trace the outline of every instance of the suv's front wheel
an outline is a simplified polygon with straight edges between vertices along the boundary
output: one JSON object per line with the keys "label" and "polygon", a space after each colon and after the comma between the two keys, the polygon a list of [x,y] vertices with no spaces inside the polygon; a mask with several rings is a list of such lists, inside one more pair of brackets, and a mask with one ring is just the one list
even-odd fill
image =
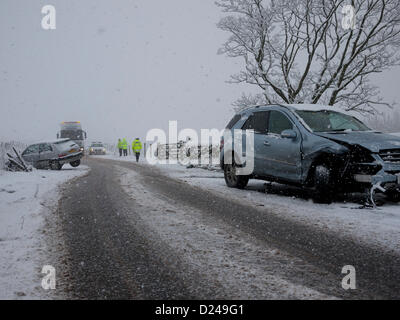
{"label": "suv's front wheel", "polygon": [[399,201],[400,203],[400,190],[398,189],[394,189],[396,190],[391,190],[387,191],[386,196],[389,201],[398,203]]}
{"label": "suv's front wheel", "polygon": [[325,165],[316,165],[314,172],[314,193],[313,198],[316,203],[323,203],[328,204],[332,203],[333,199],[333,192],[334,188],[332,178],[332,173],[330,169]]}
{"label": "suv's front wheel", "polygon": [[249,176],[241,175],[237,175],[237,169],[235,164],[234,163],[232,164],[228,164],[224,166],[224,176],[226,183],[228,187],[233,188],[244,189],[247,185],[249,180]]}

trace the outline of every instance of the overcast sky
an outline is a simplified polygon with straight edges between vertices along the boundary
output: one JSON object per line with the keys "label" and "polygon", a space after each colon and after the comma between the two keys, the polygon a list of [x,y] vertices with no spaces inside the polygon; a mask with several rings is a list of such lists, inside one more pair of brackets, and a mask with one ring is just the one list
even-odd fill
{"label": "overcast sky", "polygon": [[[215,27],[222,14],[211,0],[49,0],[0,0],[0,7],[0,140],[11,139],[29,141],[40,139],[55,138],[60,121],[80,120],[88,135],[89,141],[98,140],[112,142],[121,136],[131,140],[136,137],[144,138],[150,128],[167,128],[168,120],[178,120],[178,128],[223,128],[233,114],[231,103],[249,88],[225,83],[229,75],[239,70],[241,62],[217,55],[217,51],[228,35]],[[378,77],[384,96],[391,101],[400,99],[398,70],[394,70]],[[41,8],[47,4],[54,5],[57,11],[57,30],[46,31],[41,28]]]}

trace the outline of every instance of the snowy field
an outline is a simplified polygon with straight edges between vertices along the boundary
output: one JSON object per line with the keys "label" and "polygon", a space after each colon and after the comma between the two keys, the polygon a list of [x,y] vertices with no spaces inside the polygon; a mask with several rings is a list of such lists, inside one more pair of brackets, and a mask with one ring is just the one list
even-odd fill
{"label": "snowy field", "polygon": [[46,231],[45,224],[46,217],[52,214],[57,206],[59,197],[59,186],[71,179],[86,174],[89,168],[83,166],[73,168],[67,165],[60,171],[53,171],[35,170],[29,173],[18,172],[13,173],[0,170],[0,299],[43,299],[47,297],[41,286],[42,276],[41,271],[44,264],[52,264],[47,258],[48,249],[45,240]]}
{"label": "snowy field", "polygon": [[[378,247],[384,250],[400,252],[400,205],[388,202],[381,206],[374,209],[360,207],[360,195],[354,195],[346,197],[340,197],[333,203],[329,205],[323,204],[315,204],[306,193],[297,188],[276,184],[269,185],[265,181],[255,180],[250,180],[248,187],[244,190],[232,189],[226,186],[222,172],[214,170],[212,171],[199,168],[188,169],[182,165],[156,165],[156,167],[171,177],[215,193],[229,200],[235,200],[253,206],[270,214],[275,214],[309,225],[313,225],[324,230],[335,232]],[[133,162],[133,157],[121,158],[111,155],[102,158]]]}

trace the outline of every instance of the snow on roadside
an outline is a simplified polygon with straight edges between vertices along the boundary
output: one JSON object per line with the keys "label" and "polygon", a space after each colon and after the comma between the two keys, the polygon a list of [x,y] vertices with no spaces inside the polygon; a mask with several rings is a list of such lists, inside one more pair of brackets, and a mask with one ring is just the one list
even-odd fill
{"label": "snow on roadside", "polygon": [[[119,155],[107,153],[106,155],[92,155],[88,157],[100,159],[115,160],[129,162],[135,162],[136,160],[135,156],[133,155],[129,155],[125,157],[124,156],[120,157],[119,156]],[[140,159],[142,163],[143,162],[143,158],[142,155]]]}
{"label": "snow on roadside", "polygon": [[14,173],[0,170],[0,299],[43,299],[47,296],[41,286],[42,276],[41,271],[42,267],[41,262],[46,261],[46,249],[44,224],[46,216],[52,213],[58,202],[59,196],[58,187],[73,178],[84,175],[89,171],[84,165],[77,168],[66,166],[60,171],[35,170],[29,173],[18,172]]}
{"label": "snow on roadside", "polygon": [[[219,164],[215,166],[215,159],[213,164],[204,165],[206,164],[198,165],[199,164],[193,165],[187,164],[189,165],[184,165],[176,161],[177,163],[175,164],[169,165],[161,165],[159,164],[155,166],[163,168],[168,168],[174,170],[187,170],[187,167],[190,165],[191,169],[195,168],[204,170],[205,169],[211,171],[221,171]],[[89,156],[98,159],[113,160],[127,162],[132,162],[130,163],[136,162],[136,159],[134,155],[129,155],[125,157],[124,156],[120,157],[119,155],[109,153],[105,155],[95,155]],[[144,156],[142,155],[141,155],[139,163],[142,164],[147,162]],[[202,159],[202,163],[207,163],[206,159]],[[190,159],[193,160],[195,159]]]}

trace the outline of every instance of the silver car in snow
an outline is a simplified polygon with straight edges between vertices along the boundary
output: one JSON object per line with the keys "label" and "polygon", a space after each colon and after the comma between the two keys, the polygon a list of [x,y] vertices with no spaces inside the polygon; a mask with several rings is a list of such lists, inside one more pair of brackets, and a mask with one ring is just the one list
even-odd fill
{"label": "silver car in snow", "polygon": [[22,156],[23,159],[37,169],[44,169],[61,170],[64,164],[68,163],[73,167],[79,167],[83,153],[78,145],[70,139],[61,139],[55,141],[43,142],[30,145],[23,151]]}

